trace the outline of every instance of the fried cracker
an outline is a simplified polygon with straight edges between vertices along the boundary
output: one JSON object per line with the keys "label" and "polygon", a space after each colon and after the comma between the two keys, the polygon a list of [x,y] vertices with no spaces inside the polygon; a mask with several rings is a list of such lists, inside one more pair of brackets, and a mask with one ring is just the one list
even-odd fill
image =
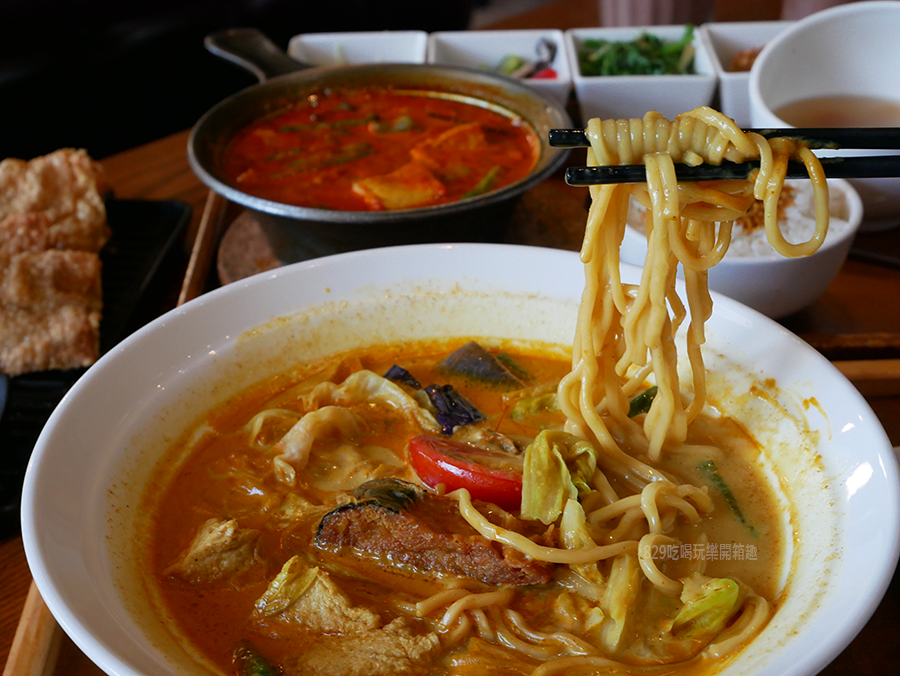
{"label": "fried cracker", "polygon": [[0,372],[12,375],[47,369],[68,369],[91,365],[99,355],[99,330],[102,301],[100,281],[100,259],[95,252],[51,250],[34,253],[20,253],[13,256],[0,285]]}
{"label": "fried cracker", "polygon": [[44,213],[25,213],[23,214],[12,214],[0,220],[0,280],[12,257],[21,253],[36,253],[47,250],[50,246],[50,221]]}
{"label": "fried cracker", "polygon": [[10,157],[0,162],[0,221],[13,214],[44,213],[50,224],[50,247],[60,249],[69,249],[99,252],[110,236],[103,197],[105,187],[102,169],[84,150],[63,149],[35,158],[28,162]]}

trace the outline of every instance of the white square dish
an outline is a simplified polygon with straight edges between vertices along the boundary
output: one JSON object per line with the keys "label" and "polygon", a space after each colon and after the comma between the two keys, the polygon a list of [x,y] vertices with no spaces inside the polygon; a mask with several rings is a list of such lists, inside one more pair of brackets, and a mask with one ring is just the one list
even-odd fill
{"label": "white square dish", "polygon": [[563,31],[554,29],[537,29],[533,30],[459,31],[436,32],[431,34],[428,40],[427,63],[466,67],[493,71],[506,56],[514,55],[529,61],[537,61],[536,48],[540,40],[547,40],[556,46],[556,54],[548,66],[556,72],[556,77],[547,79],[527,78],[523,82],[564,105],[569,97],[572,84],[569,66],[565,52]]}
{"label": "white square dish", "polygon": [[583,122],[595,117],[608,118],[642,118],[646,112],[654,110],[670,119],[681,113],[712,102],[717,81],[707,49],[700,40],[696,28],[693,37],[695,74],[595,76],[581,75],[578,54],[587,40],[595,39],[616,42],[631,41],[646,32],[668,41],[677,41],[684,35],[686,25],[665,26],[605,28],[601,27],[569,29],[565,34],[566,51]]}
{"label": "white square dish", "polygon": [[711,61],[719,82],[720,110],[742,127],[750,127],[749,94],[749,71],[732,71],[732,61],[736,55],[747,50],[760,49],[769,41],[794,24],[790,21],[768,21],[764,22],[716,22],[705,24],[700,27],[700,38],[709,53]]}
{"label": "white square dish", "polygon": [[294,36],[289,42],[288,53],[293,59],[317,66],[332,66],[371,63],[425,63],[428,33],[421,31],[375,31],[365,32],[308,33]]}

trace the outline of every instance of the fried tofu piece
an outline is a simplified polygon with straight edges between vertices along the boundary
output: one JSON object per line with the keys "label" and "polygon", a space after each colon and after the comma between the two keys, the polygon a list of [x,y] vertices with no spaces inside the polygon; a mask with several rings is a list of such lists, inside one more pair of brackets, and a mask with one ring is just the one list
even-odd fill
{"label": "fried tofu piece", "polygon": [[97,359],[99,352],[99,329],[101,313],[100,262],[98,255],[90,252],[49,250],[36,253],[21,253],[12,257],[0,284],[0,372],[12,375],[41,370],[75,368],[89,365]]}
{"label": "fried tofu piece", "polygon": [[48,220],[50,227],[49,235],[51,248],[99,252],[110,236],[103,197],[105,182],[100,165],[93,161],[84,150],[62,149],[26,162],[12,157],[0,162],[0,221],[14,214],[43,213]]}
{"label": "fried tofu piece", "polygon": [[426,167],[436,175],[448,179],[464,177],[468,174],[469,170],[465,163],[460,161],[461,156],[471,153],[482,153],[489,146],[482,127],[479,123],[469,123],[456,126],[444,132],[435,138],[424,141],[410,151],[411,158]]}
{"label": "fried tofu piece", "polygon": [[456,126],[444,132],[435,138],[424,141],[418,145],[411,151],[415,159],[425,159],[436,153],[447,153],[483,150],[488,144],[481,124],[474,122]]}
{"label": "fried tofu piece", "polygon": [[435,632],[415,632],[406,619],[396,618],[387,624],[377,612],[363,605],[355,605],[328,572],[321,568],[308,565],[297,555],[286,562],[277,576],[270,583],[265,593],[256,603],[250,619],[256,631],[284,638],[294,632],[303,649],[285,660],[282,670],[288,676],[409,676],[428,673],[431,669],[430,659],[440,650],[440,640]]}
{"label": "fried tofu piece", "polygon": [[346,595],[323,569],[306,565],[299,557],[295,556],[286,562],[265,593],[257,602],[251,620],[258,625],[287,625],[304,632],[353,634],[367,632],[381,627],[381,619],[375,612],[363,606],[354,606]]}
{"label": "fried tofu piece", "polygon": [[411,208],[430,203],[438,199],[446,193],[446,187],[426,168],[417,162],[411,162],[388,174],[359,180],[353,183],[353,191],[361,195],[372,208],[394,210]]}
{"label": "fried tofu piece", "polygon": [[440,649],[440,642],[436,633],[414,634],[403,618],[398,618],[382,628],[364,633],[343,636],[327,635],[321,637],[301,653],[287,660],[283,668],[287,676],[412,676],[431,673],[434,668],[430,660]]}
{"label": "fried tofu piece", "polygon": [[228,577],[232,577],[248,570],[259,561],[256,553],[260,532],[253,529],[240,528],[235,519],[225,520],[212,518],[206,521],[199,529],[189,546],[176,562],[167,569],[166,573],[191,582],[209,582]]}

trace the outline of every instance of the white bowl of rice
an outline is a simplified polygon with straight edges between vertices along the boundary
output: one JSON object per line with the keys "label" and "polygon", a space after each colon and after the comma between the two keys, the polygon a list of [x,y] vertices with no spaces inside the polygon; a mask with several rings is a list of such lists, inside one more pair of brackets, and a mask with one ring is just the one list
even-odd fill
{"label": "white bowl of rice", "polygon": [[[761,214],[752,209],[745,218],[735,224],[729,249],[723,260],[709,272],[709,287],[746,305],[772,318],[780,318],[799,311],[813,303],[834,280],[848,256],[851,244],[862,220],[863,208],[859,194],[846,180],[828,180],[831,215],[828,234],[822,246],[814,255],[804,258],[786,258],[776,252],[766,240]],[[785,237],[791,243],[808,241],[815,229],[815,213],[811,183],[807,180],[787,181],[779,207],[779,222]],[[636,200],[632,200],[621,250],[621,261],[642,266],[646,258],[645,209]]]}

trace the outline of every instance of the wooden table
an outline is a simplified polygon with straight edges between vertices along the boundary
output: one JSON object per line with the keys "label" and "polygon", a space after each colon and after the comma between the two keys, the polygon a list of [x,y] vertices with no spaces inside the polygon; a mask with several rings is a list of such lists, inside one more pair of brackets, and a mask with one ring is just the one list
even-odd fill
{"label": "wooden table", "polygon": [[[888,341],[900,334],[900,270],[851,259],[826,293],[813,307],[783,322],[788,328],[814,341],[830,336],[879,337]],[[189,168],[185,154],[187,135],[186,131],[104,160],[103,164],[117,197],[184,201],[193,207],[194,213],[184,248],[185,264],[208,202],[208,193]],[[571,249],[578,249],[584,220],[584,193],[566,186],[558,174],[524,195],[507,234],[507,241]],[[822,673],[832,676],[847,674],[879,676],[897,673],[895,649],[900,643],[900,587],[895,579],[875,615],[853,643]],[[0,665],[7,661],[31,581],[20,536],[0,542]],[[857,382],[887,430],[893,444],[900,445],[900,377],[896,360],[862,360],[840,365]],[[556,14],[544,8],[525,23],[519,18],[498,24],[502,28],[546,25],[563,28],[596,22],[596,0],[559,0]],[[100,673],[68,640],[63,638],[57,672],[67,674]],[[900,254],[900,228],[882,235],[866,236],[866,247]],[[171,279],[173,305],[180,279]],[[27,674],[40,674],[40,665],[31,664]],[[52,640],[53,636],[37,637],[33,640]],[[13,676],[24,676],[24,669]]]}

